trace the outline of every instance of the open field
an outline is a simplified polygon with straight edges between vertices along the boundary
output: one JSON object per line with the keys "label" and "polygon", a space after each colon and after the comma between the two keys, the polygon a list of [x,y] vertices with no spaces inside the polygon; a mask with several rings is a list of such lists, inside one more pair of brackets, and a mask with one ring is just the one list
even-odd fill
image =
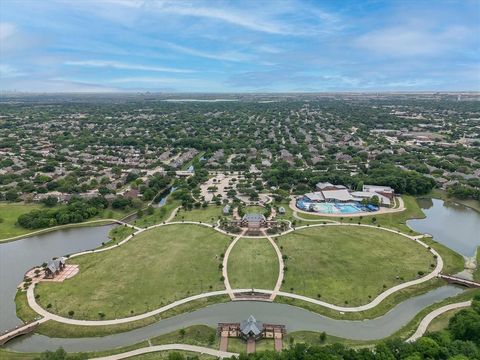
{"label": "open field", "polygon": [[198,221],[206,223],[214,223],[218,221],[219,217],[223,216],[222,209],[223,211],[223,206],[211,205],[205,208],[201,208],[188,211],[180,210],[175,217],[175,221],[179,221],[183,220],[188,221]]}
{"label": "open field", "polygon": [[233,248],[228,260],[228,270],[230,285],[234,288],[247,288],[270,289],[274,289],[278,276],[278,260],[274,249],[266,238],[259,239],[241,238]]}
{"label": "open field", "polygon": [[266,210],[264,207],[258,206],[246,206],[244,209],[245,213],[249,214],[256,213],[260,214],[264,214]]}
{"label": "open field", "polygon": [[102,313],[104,319],[111,319],[139,314],[152,310],[177,300],[199,293],[223,288],[219,266],[221,259],[220,255],[225,251],[229,238],[210,229],[194,225],[172,225],[147,231],[139,235],[124,245],[108,252],[87,255],[71,260],[80,266],[80,273],[73,278],[62,283],[40,283],[35,291],[39,297],[38,301],[46,308],[51,304],[49,310],[63,316],[69,316],[69,311],[74,311],[73,318],[84,319],[100,319]]}
{"label": "open field", "polygon": [[43,206],[39,204],[10,203],[1,203],[0,206],[0,224],[0,239],[6,239],[12,237],[21,235],[26,234],[33,231],[30,229],[26,229],[19,226],[15,225],[18,217],[23,214],[35,210],[42,208]]}
{"label": "open field", "polygon": [[286,263],[285,282],[281,290],[297,293],[339,305],[355,306],[368,303],[386,289],[401,283],[417,278],[419,270],[426,274],[432,270],[431,264],[436,264],[433,256],[425,249],[402,236],[392,233],[370,228],[333,226],[328,227],[305,229],[279,237],[278,243],[282,248],[282,253],[288,256]]}
{"label": "open field", "polygon": [[132,222],[137,226],[141,227],[145,227],[160,223],[166,220],[175,208],[181,205],[180,201],[174,200],[170,197],[169,197],[164,205],[158,208],[154,208],[154,213],[150,215],[145,215],[139,219]]}

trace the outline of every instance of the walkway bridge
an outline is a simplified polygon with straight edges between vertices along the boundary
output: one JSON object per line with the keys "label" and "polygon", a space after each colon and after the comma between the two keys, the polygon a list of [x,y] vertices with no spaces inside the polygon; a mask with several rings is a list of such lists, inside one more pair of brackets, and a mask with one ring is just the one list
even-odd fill
{"label": "walkway bridge", "polygon": [[44,319],[40,319],[42,320],[37,320],[26,324],[24,325],[20,325],[13,329],[6,331],[0,335],[0,346],[3,345],[12,339],[18,336],[30,333],[34,331],[40,323],[44,322]]}
{"label": "walkway bridge", "polygon": [[471,288],[480,288],[480,283],[478,282],[473,281],[450,275],[448,275],[440,274],[438,277],[450,283],[452,283],[462,285]]}

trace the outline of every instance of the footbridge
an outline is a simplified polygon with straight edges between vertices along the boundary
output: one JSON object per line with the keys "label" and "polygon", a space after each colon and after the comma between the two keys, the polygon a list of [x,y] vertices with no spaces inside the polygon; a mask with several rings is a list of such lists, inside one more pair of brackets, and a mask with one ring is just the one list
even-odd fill
{"label": "footbridge", "polygon": [[469,280],[454,276],[450,275],[441,274],[440,273],[438,277],[450,283],[452,283],[462,285],[471,288],[480,288],[480,283],[475,281]]}

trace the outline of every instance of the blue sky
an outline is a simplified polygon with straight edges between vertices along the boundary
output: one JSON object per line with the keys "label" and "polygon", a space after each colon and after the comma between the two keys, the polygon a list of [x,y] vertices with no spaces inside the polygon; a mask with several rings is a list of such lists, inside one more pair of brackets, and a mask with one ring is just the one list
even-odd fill
{"label": "blue sky", "polygon": [[377,91],[480,90],[480,0],[442,1],[438,0],[424,1],[347,1],[280,0],[236,1],[75,0],[65,1],[43,0],[0,0],[0,89],[23,91],[169,91],[192,92],[288,92],[311,91]]}

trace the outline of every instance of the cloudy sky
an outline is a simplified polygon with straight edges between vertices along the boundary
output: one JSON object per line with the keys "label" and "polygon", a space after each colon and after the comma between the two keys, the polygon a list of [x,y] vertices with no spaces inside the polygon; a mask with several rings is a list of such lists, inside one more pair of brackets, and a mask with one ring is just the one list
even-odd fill
{"label": "cloudy sky", "polygon": [[0,0],[0,90],[35,91],[166,91],[219,92],[358,91],[480,90],[480,0],[425,0],[379,1],[341,0],[330,1],[296,0],[218,1],[148,0]]}

